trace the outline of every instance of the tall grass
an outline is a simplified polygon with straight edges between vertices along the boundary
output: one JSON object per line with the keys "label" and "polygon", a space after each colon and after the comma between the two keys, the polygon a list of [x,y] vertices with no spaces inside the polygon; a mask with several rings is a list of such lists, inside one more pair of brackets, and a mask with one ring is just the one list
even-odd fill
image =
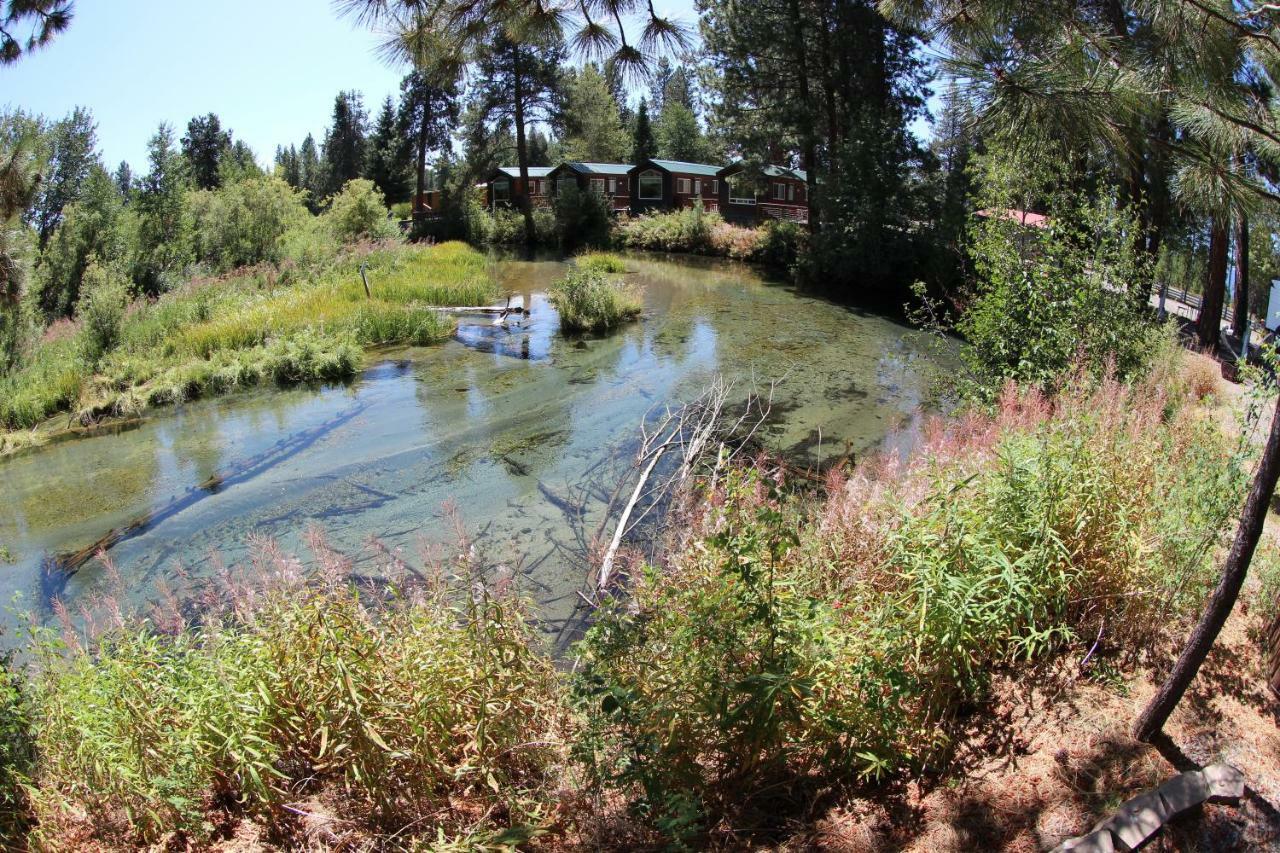
{"label": "tall grass", "polygon": [[[331,824],[366,836],[441,843],[454,838],[472,845],[519,840],[550,820],[550,794],[564,760],[559,680],[548,658],[537,652],[519,600],[486,592],[456,596],[438,582],[369,601],[336,581],[351,565],[322,545],[317,550],[328,582],[303,586],[294,579],[264,593],[238,592],[226,614],[200,626],[111,628],[89,652],[45,640],[39,674],[33,684],[33,733],[39,756],[31,802],[40,841],[54,848],[75,837],[109,847],[154,844],[180,838],[198,846],[217,833],[220,823],[243,815],[273,825],[276,835],[306,846],[300,814],[324,814]],[[289,558],[268,546],[254,556],[277,577],[297,574]]]}
{"label": "tall grass", "polygon": [[560,316],[562,330],[577,333],[606,331],[638,316],[642,308],[641,299],[618,280],[601,271],[599,265],[586,265],[571,270],[550,289],[550,298]]}
{"label": "tall grass", "polygon": [[1076,385],[1053,400],[1010,387],[993,416],[975,414],[936,426],[908,463],[889,458],[864,462],[855,472],[832,471],[821,500],[783,489],[785,474],[770,467],[733,473],[714,489],[693,498],[678,526],[684,543],[662,567],[642,570],[629,598],[608,608],[582,644],[574,691],[589,725],[578,747],[600,784],[618,791],[665,833],[689,844],[722,821],[742,828],[751,802],[775,786],[885,775],[943,764],[966,707],[980,699],[992,673],[1076,643],[1098,643],[1100,654],[1146,650],[1167,626],[1196,610],[1213,580],[1210,558],[1244,491],[1247,457],[1189,404],[1153,382],[1131,387],[1107,380],[1096,386]]}
{"label": "tall grass", "polygon": [[[124,411],[226,390],[266,380],[287,381],[329,380],[354,374],[360,367],[360,348],[389,343],[434,344],[450,336],[454,322],[432,307],[488,304],[499,292],[484,257],[461,242],[425,247],[377,242],[357,247],[339,260],[304,273],[292,266],[247,268],[216,279],[195,280],[152,303],[138,302],[126,312],[108,347],[87,360],[87,330],[77,330],[37,347],[20,369],[0,379],[0,427],[31,428],[58,411],[77,410],[85,417]],[[360,271],[363,265],[372,296],[366,294]]]}
{"label": "tall grass", "polygon": [[728,223],[716,212],[704,212],[699,206],[664,212],[652,213],[621,221],[617,227],[618,241],[630,248],[655,251],[713,255],[787,269],[795,264],[802,237],[801,227],[795,223],[784,221],[771,221],[757,227],[746,227]]}

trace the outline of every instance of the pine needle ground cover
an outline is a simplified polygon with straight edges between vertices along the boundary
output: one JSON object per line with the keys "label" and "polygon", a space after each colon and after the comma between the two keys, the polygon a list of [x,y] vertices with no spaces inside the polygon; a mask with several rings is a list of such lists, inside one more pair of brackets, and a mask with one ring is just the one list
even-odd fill
{"label": "pine needle ground cover", "polygon": [[[356,247],[333,262],[309,269],[269,266],[242,269],[224,277],[193,281],[153,302],[137,301],[123,312],[109,345],[100,352],[86,344],[87,329],[68,321],[53,325],[21,370],[0,379],[0,427],[11,430],[31,429],[56,412],[70,411],[87,420],[106,414],[132,414],[145,408],[267,381],[292,382],[342,379],[360,370],[364,348],[392,343],[429,345],[450,336],[454,323],[432,307],[487,304],[497,298],[498,287],[482,254],[460,242],[429,246],[377,243]],[[359,273],[364,264],[372,296],[367,296]]]}
{"label": "pine needle ground cover", "polygon": [[[347,587],[350,562],[310,536],[322,580],[264,593],[261,584],[228,584],[230,603],[189,624],[176,606],[159,607],[142,623],[107,606],[93,619],[100,631],[37,632],[26,672],[14,669],[0,716],[9,761],[0,794],[15,828],[54,848],[72,841],[112,849],[176,838],[198,846],[246,823],[280,835],[273,844],[317,843],[305,815],[323,815],[328,847],[354,843],[453,846],[521,844],[605,848],[730,846],[801,811],[815,790],[859,786],[863,796],[921,774],[946,778],[964,728],[980,716],[994,679],[1035,679],[1048,661],[1089,655],[1097,673],[1128,673],[1199,607],[1214,578],[1214,558],[1241,498],[1252,455],[1249,442],[1228,434],[1180,362],[1133,383],[1081,378],[1053,397],[1010,384],[993,409],[933,423],[912,458],[885,457],[831,472],[821,488],[790,483],[784,468],[765,459],[705,479],[672,511],[664,546],[650,563],[632,561],[628,585],[600,607],[568,667],[556,667],[507,580],[485,588],[474,566],[422,566],[400,593]],[[252,578],[296,576],[299,561],[258,542]]]}

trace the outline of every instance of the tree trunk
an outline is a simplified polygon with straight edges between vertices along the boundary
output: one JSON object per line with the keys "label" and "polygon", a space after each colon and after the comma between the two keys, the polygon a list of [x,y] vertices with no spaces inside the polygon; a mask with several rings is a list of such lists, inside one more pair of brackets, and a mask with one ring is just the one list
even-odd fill
{"label": "tree trunk", "polygon": [[417,146],[416,155],[416,190],[413,208],[415,213],[422,211],[425,207],[426,161],[427,147],[431,116],[431,102],[429,97],[422,107],[422,113],[416,142]]}
{"label": "tree trunk", "polygon": [[1280,471],[1280,400],[1277,401],[1268,439],[1242,514],[1231,549],[1225,561],[1219,583],[1210,598],[1205,610],[1168,678],[1140,716],[1134,727],[1134,736],[1141,741],[1147,741],[1160,731],[1200,668],[1233,608],[1245,578],[1256,546],[1261,534]]}
{"label": "tree trunk", "polygon": [[[1241,214],[1238,226],[1237,241],[1237,252],[1236,299],[1233,320],[1233,331],[1240,340],[1245,341],[1248,331],[1249,275],[1249,223],[1247,215]],[[1247,348],[1243,350],[1247,355]]]}
{"label": "tree trunk", "polygon": [[528,162],[524,113],[524,89],[520,59],[520,47],[512,42],[512,66],[514,118],[521,189],[519,198],[525,222],[526,242],[532,247],[536,242],[536,230],[533,215],[528,169]]}
{"label": "tree trunk", "polygon": [[789,9],[791,21],[791,49],[796,69],[799,101],[804,115],[802,133],[802,155],[806,172],[806,203],[808,207],[808,227],[811,232],[818,230],[819,212],[815,203],[816,175],[816,154],[817,148],[814,113],[810,92],[808,64],[808,53],[811,47],[804,33],[804,17],[800,8],[799,0],[789,0]]}
{"label": "tree trunk", "polygon": [[1228,234],[1226,226],[1220,218],[1215,217],[1211,226],[1207,274],[1201,308],[1197,323],[1197,337],[1200,345],[1216,353],[1219,343],[1221,319],[1225,296],[1225,288],[1228,258]]}

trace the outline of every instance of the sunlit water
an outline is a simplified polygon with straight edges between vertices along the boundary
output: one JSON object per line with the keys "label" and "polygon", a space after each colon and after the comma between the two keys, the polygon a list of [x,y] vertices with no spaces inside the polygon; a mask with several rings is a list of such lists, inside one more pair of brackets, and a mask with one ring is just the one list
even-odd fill
{"label": "sunlit water", "polygon": [[805,464],[902,442],[925,396],[934,355],[923,336],[890,319],[800,296],[734,264],[632,257],[628,279],[644,292],[642,320],[604,338],[576,342],[559,336],[557,315],[541,294],[565,267],[553,261],[502,262],[500,279],[533,310],[525,322],[503,329],[480,317],[465,319],[455,339],[440,347],[386,352],[351,385],[253,391],[157,411],[135,429],[56,444],[0,462],[0,539],[13,561],[0,569],[0,596],[47,616],[50,595],[62,596],[72,610],[101,596],[108,584],[101,566],[91,560],[72,574],[48,569],[59,556],[87,547],[108,532],[150,517],[111,549],[133,606],[143,605],[168,587],[180,596],[195,589],[216,562],[243,563],[253,537],[270,537],[307,560],[302,534],[311,524],[322,526],[331,545],[351,556],[357,576],[384,561],[371,538],[417,562],[424,547],[451,548],[458,538],[446,508],[451,505],[490,563],[510,566],[553,630],[571,615],[584,581],[583,551],[604,520],[606,501],[636,444],[638,424],[652,407],[693,397],[719,372],[736,383],[737,397],[779,379],[767,445]]}

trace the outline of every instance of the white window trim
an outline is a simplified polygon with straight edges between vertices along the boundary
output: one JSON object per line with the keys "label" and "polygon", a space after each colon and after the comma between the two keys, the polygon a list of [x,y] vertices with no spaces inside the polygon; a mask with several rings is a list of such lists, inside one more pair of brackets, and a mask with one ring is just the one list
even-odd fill
{"label": "white window trim", "polygon": [[689,186],[690,182],[688,178],[676,178],[676,194],[681,194],[686,195],[690,194],[690,190]]}
{"label": "white window trim", "polygon": [[741,189],[744,182],[741,176],[737,176],[728,178],[729,188],[729,203],[739,205],[757,205],[757,200],[754,196],[748,197],[739,197],[734,195],[735,191]]}
{"label": "white window trim", "polygon": [[[638,175],[637,180],[638,200],[662,200],[662,187],[663,183],[661,173],[655,170],[647,170]],[[658,195],[645,195],[644,187],[644,180],[648,177],[657,178],[658,182]]]}

